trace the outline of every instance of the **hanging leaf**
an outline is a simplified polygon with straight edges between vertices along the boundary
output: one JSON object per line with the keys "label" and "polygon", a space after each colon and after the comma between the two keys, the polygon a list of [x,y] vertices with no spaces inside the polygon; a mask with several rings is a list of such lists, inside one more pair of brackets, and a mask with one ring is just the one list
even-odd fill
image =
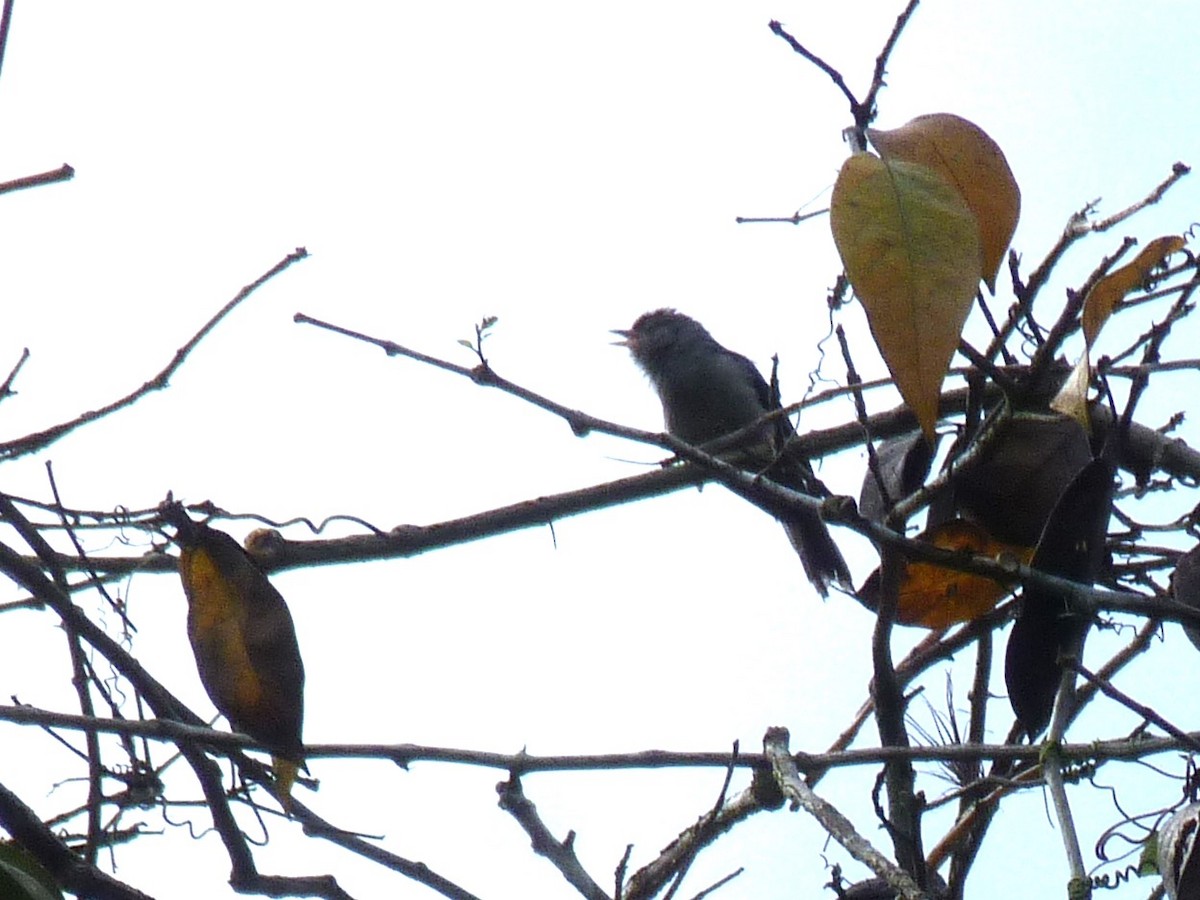
{"label": "hanging leaf", "polygon": [[955,501],[960,514],[983,525],[987,532],[1001,542],[1030,547],[1037,544],[1058,500],[1074,478],[1093,459],[1086,432],[1077,422],[1065,416],[1028,413],[1016,413],[999,425],[973,466],[961,470],[953,479]]}
{"label": "hanging leaf", "polygon": [[993,294],[998,273],[1019,219],[1021,197],[1019,187],[1002,151],[989,135],[973,123],[952,114],[938,113],[918,117],[897,129],[885,131],[870,129],[866,134],[885,160],[900,160],[924,165],[937,172],[958,191],[978,223],[982,252],[982,276]]}
{"label": "hanging leaf", "polygon": [[1101,329],[1128,293],[1144,284],[1157,266],[1163,263],[1169,255],[1182,249],[1186,243],[1181,236],[1166,236],[1155,239],[1140,252],[1133,262],[1110,273],[1095,284],[1085,297],[1081,321],[1085,342],[1085,348],[1070,376],[1050,404],[1051,408],[1070,416],[1089,429],[1087,392],[1090,381],[1090,350]]}
{"label": "hanging leaf", "polygon": [[277,796],[285,810],[290,808],[290,790],[303,761],[302,731],[304,671],[292,619],[284,600],[249,555],[229,535],[190,520],[178,503],[161,508],[163,519],[177,528],[176,541],[181,547],[179,571],[189,606],[188,631],[202,683],[217,709],[228,719],[234,730],[254,738],[272,752]]}
{"label": "hanging leaf", "polygon": [[1187,242],[1181,236],[1164,236],[1151,241],[1132,262],[1110,273],[1098,281],[1088,293],[1084,302],[1082,317],[1082,326],[1086,344],[1089,349],[1108,318],[1130,292],[1145,283],[1155,268],[1162,264],[1169,255],[1182,249]]}
{"label": "hanging leaf", "polygon": [[870,469],[865,473],[860,491],[859,512],[869,520],[882,523],[895,503],[917,490],[923,484],[931,465],[935,448],[918,432],[914,431],[885,440],[876,449],[879,478]]}
{"label": "hanging leaf", "polygon": [[[1031,585],[1024,588],[1021,608],[1006,648],[1005,677],[1011,706],[1019,723],[1031,738],[1041,733],[1049,723],[1063,670],[1061,658],[1079,654],[1090,620],[1072,610],[1065,598],[1057,591]],[[1114,488],[1114,467],[1104,459],[1093,460],[1079,473],[1059,499],[1038,544],[1031,566],[1037,570],[1084,584],[1092,584],[1103,566],[1106,538]]]}
{"label": "hanging leaf", "polygon": [[855,292],[863,303],[874,338],[904,400],[912,410],[928,440],[933,441],[942,384],[972,304],[981,274],[979,231],[975,218],[957,191],[927,166],[900,161],[888,162],[863,152],[846,159],[834,188],[831,203],[831,223],[834,239]]}
{"label": "hanging leaf", "polygon": [[[975,619],[991,610],[1012,588],[987,576],[958,571],[927,562],[917,561],[907,563],[899,590],[897,605],[897,623],[936,629]],[[1028,563],[1033,554],[1033,547],[1021,547],[996,541],[979,524],[956,519],[927,530],[918,539],[945,550]],[[879,573],[877,569],[859,591],[859,599],[872,610],[878,608]]]}

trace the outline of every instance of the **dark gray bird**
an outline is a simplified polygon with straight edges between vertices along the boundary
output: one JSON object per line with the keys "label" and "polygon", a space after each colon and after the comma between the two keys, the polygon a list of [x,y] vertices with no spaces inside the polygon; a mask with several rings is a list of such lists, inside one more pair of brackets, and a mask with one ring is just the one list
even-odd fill
{"label": "dark gray bird", "polygon": [[[668,433],[697,446],[740,430],[762,418],[777,405],[765,380],[750,360],[720,345],[700,323],[674,310],[662,309],[642,315],[629,330],[615,330],[654,386],[660,398]],[[846,563],[817,510],[807,508],[789,512],[780,518],[813,586],[825,598],[832,583],[852,589],[851,577]],[[755,466],[781,485],[806,493],[825,494],[806,459],[780,451],[795,433],[789,419],[781,416],[769,423],[735,450],[735,461]]]}

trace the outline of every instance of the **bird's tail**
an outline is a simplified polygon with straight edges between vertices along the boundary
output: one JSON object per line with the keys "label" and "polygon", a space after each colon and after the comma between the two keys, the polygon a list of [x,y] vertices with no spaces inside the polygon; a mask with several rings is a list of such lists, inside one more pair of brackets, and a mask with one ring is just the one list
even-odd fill
{"label": "bird's tail", "polygon": [[[827,598],[830,587],[835,585],[853,592],[853,580],[847,564],[819,512],[811,507],[781,509],[777,504],[763,504],[753,491],[734,488],[735,492],[740,494],[773,513],[784,526],[790,541],[799,556],[808,578],[822,598]],[[828,496],[828,491],[814,476],[806,461],[788,460],[776,460],[772,468],[767,468],[766,475],[784,486],[815,496]]]}
{"label": "bird's tail", "polygon": [[846,562],[819,513],[813,508],[791,513],[781,519],[791,543],[799,556],[807,576],[822,598],[827,598],[830,585],[837,585],[848,590],[853,590],[851,575]]}
{"label": "bird's tail", "polygon": [[[789,511],[779,517],[810,581],[822,598],[827,598],[831,586],[835,585],[853,592],[853,580],[847,564],[817,509],[807,507]],[[807,460],[785,451],[767,471],[767,475],[786,487],[818,497],[829,497],[829,491],[816,476]]]}
{"label": "bird's tail", "polygon": [[290,816],[292,809],[291,792],[302,763],[273,756],[272,761],[275,779],[274,791],[285,812]]}

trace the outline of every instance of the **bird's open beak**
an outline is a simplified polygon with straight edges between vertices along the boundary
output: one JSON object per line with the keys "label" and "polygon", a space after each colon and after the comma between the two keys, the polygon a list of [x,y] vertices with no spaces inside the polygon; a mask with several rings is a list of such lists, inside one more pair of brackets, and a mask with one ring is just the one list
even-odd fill
{"label": "bird's open beak", "polygon": [[630,336],[630,331],[626,330],[612,329],[611,333],[618,335],[623,339],[621,340],[612,342],[613,345],[618,346],[630,346],[629,342]]}

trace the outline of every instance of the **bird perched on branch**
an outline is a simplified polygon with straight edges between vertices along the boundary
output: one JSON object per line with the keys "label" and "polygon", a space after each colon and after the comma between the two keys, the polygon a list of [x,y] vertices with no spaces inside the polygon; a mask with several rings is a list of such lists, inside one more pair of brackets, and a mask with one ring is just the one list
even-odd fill
{"label": "bird perched on branch", "polygon": [[291,788],[303,763],[302,729],[304,671],[292,618],[282,597],[255,562],[230,535],[191,520],[180,504],[169,502],[160,508],[162,519],[176,528],[175,540],[181,548],[179,571],[189,606],[188,631],[202,684],[214,704],[235,731],[249,735],[272,752],[276,796],[289,813]]}
{"label": "bird perched on branch", "polygon": [[[662,309],[642,315],[629,330],[614,330],[651,381],[661,400],[668,433],[691,444],[701,445],[750,426],[778,406],[767,383],[749,359],[720,345],[699,322],[672,309]],[[789,419],[779,415],[726,454],[731,460],[763,472],[766,476],[784,486],[806,493],[824,493],[806,460],[783,450],[795,433]],[[825,598],[832,583],[851,588],[851,577],[844,559],[817,510],[806,507],[779,516],[813,586]]]}

